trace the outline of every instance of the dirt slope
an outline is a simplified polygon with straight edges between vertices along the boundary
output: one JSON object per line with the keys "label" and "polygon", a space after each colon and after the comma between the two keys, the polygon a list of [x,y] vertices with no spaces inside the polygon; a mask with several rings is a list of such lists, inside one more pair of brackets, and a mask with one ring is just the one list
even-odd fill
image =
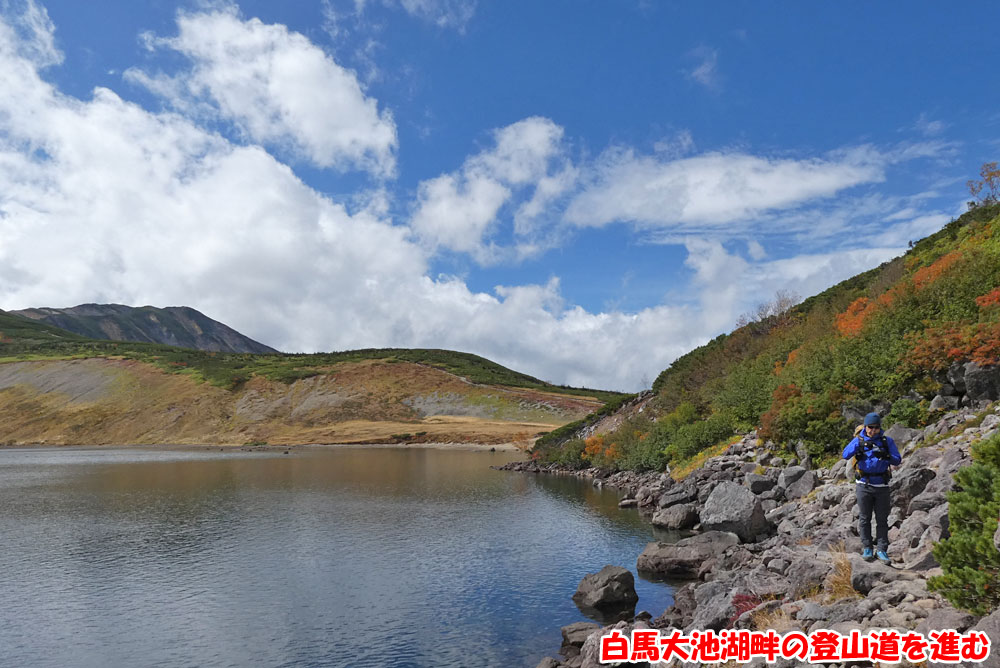
{"label": "dirt slope", "polygon": [[328,373],[285,384],[256,377],[234,392],[198,382],[185,374],[171,374],[137,361],[94,358],[90,359],[11,362],[0,365],[0,444],[103,444],[182,443],[240,444],[257,439],[274,444],[387,442],[395,435],[410,435],[400,441],[459,441],[485,443],[522,441],[587,414],[601,405],[597,400],[532,390],[476,385],[447,372],[414,363],[373,360],[335,365]]}

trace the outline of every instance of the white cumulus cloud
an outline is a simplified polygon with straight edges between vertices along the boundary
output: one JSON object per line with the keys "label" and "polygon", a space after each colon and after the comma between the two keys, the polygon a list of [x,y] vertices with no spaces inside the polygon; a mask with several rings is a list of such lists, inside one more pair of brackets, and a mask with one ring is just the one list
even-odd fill
{"label": "white cumulus cloud", "polygon": [[378,109],[377,100],[366,95],[354,73],[337,64],[329,55],[302,35],[282,25],[265,24],[258,19],[243,19],[235,7],[229,6],[215,11],[177,14],[178,35],[171,37],[146,36],[151,48],[169,48],[189,58],[191,69],[172,76],[133,68],[126,71],[126,78],[166,97],[178,110],[209,109],[237,126],[253,142],[287,148],[320,167],[361,168],[382,177],[394,174],[397,136],[392,113]]}
{"label": "white cumulus cloud", "polygon": [[493,132],[495,146],[467,159],[459,170],[422,182],[418,189],[418,199],[410,224],[415,233],[431,248],[441,247],[470,254],[484,264],[510,252],[490,242],[491,233],[499,223],[498,217],[502,208],[510,202],[517,192],[532,193],[514,212],[515,230],[523,247],[531,247],[535,220],[547,210],[549,204],[573,187],[576,180],[576,170],[564,155],[562,128],[547,118],[530,117]]}

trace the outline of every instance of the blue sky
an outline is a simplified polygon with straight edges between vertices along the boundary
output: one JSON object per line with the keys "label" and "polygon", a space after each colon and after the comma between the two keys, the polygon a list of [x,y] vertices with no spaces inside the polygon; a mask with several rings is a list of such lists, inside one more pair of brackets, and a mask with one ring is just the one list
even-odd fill
{"label": "blue sky", "polygon": [[733,327],[739,315],[783,289],[807,296],[896,255],[964,210],[967,180],[1000,152],[1000,96],[992,66],[1000,50],[990,30],[1000,15],[993,3],[908,3],[905,9],[868,3],[703,3],[562,1],[346,0],[275,2],[0,2],[0,262],[0,309],[91,302],[193,306],[263,342],[291,352],[385,346],[440,347],[471,351],[553,382],[635,391],[647,384],[678,355]]}

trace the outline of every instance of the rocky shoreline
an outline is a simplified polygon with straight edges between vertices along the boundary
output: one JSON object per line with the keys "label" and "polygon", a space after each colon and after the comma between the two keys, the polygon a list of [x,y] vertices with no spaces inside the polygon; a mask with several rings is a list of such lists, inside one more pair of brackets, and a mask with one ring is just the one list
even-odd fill
{"label": "rocky shoreline", "polygon": [[[601,665],[650,665],[598,663],[599,638],[614,628],[627,635],[637,628],[696,630],[735,628],[813,631],[821,628],[842,632],[888,628],[926,633],[931,630],[982,631],[989,636],[994,648],[986,662],[960,665],[1000,668],[1000,609],[981,619],[952,607],[944,598],[927,590],[926,579],[942,572],[931,551],[935,543],[949,535],[946,492],[952,489],[954,472],[970,462],[969,446],[1000,431],[999,405],[983,414],[966,408],[948,414],[920,431],[897,426],[889,431],[904,457],[891,482],[893,505],[889,518],[891,566],[861,560],[854,486],[845,460],[829,468],[811,469],[809,461],[785,461],[775,456],[751,433],[679,482],[662,473],[619,472],[611,475],[596,469],[570,471],[519,461],[500,468],[518,471],[570,475],[591,479],[596,486],[611,486],[623,491],[622,507],[636,506],[655,526],[695,532],[676,543],[651,542],[637,558],[637,570],[650,576],[684,582],[675,593],[675,604],[653,620],[644,615],[606,626],[581,622],[564,627],[560,658],[545,657],[537,668],[595,668]],[[796,663],[779,659],[775,666],[790,666]],[[994,541],[1000,551],[1000,529]]]}

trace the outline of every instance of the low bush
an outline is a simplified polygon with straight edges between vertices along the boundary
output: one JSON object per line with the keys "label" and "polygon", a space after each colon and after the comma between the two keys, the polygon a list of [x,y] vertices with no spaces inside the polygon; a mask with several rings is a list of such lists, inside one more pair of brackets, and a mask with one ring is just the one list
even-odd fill
{"label": "low bush", "polygon": [[954,605],[977,615],[986,615],[1000,606],[1000,554],[993,542],[1000,513],[1000,434],[972,446],[973,463],[959,470],[955,476],[955,489],[948,493],[950,537],[935,545],[933,553],[944,571],[943,575],[928,579],[928,589],[940,593]]}

